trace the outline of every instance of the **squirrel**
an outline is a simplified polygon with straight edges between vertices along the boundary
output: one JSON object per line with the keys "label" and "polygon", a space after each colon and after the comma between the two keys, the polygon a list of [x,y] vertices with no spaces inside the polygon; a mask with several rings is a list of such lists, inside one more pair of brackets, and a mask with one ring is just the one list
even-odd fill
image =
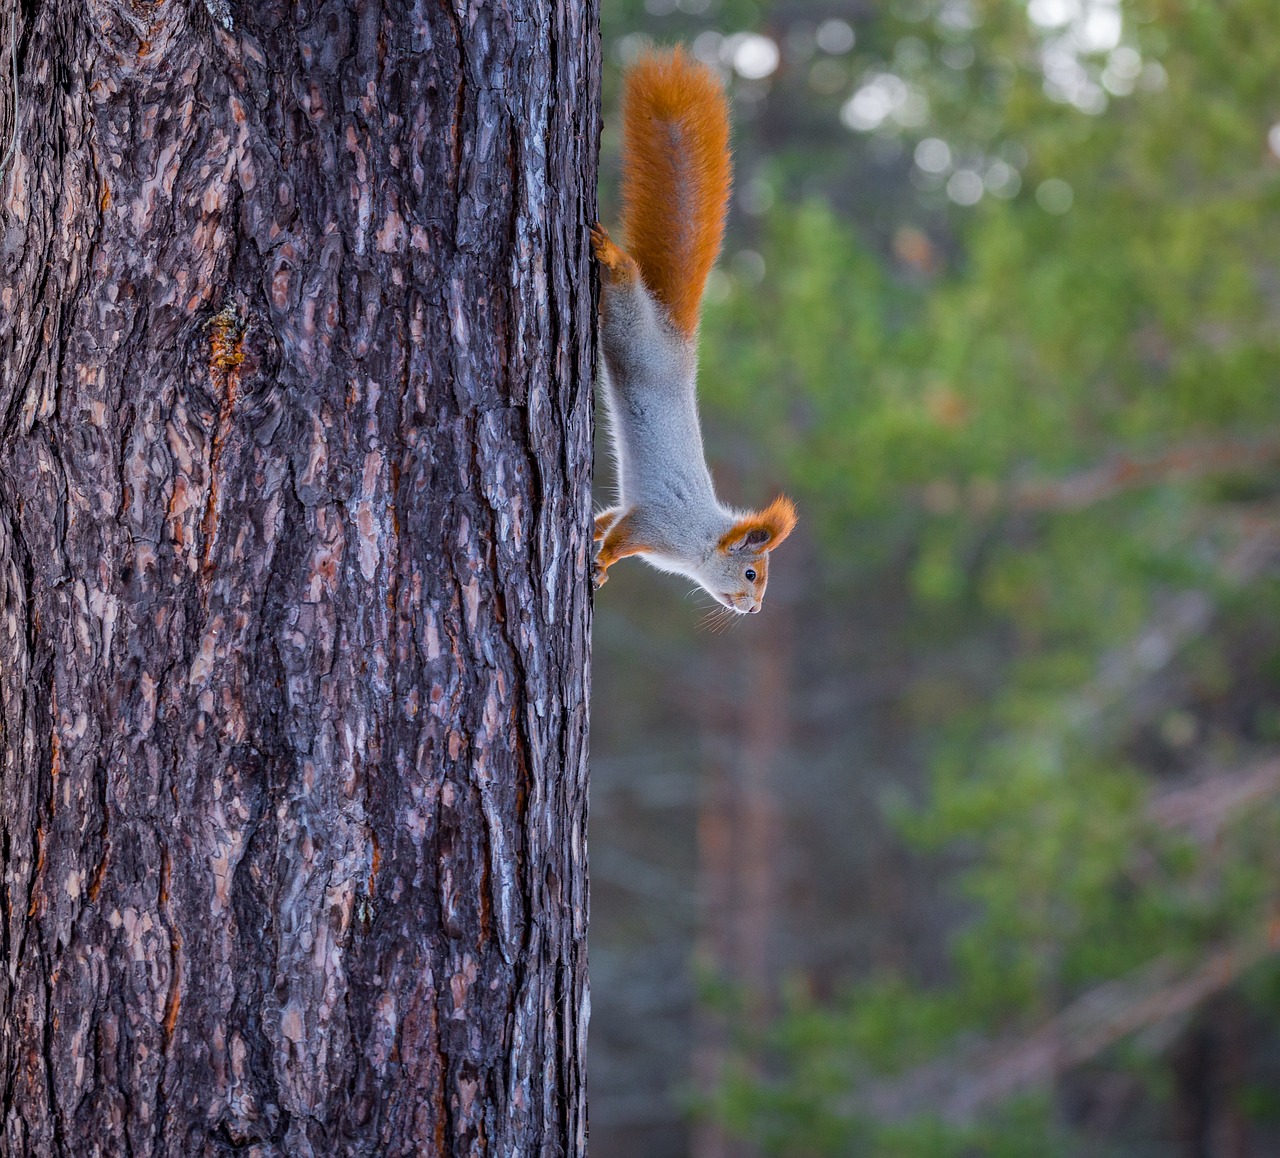
{"label": "squirrel", "polygon": [[600,379],[617,467],[618,503],[596,516],[594,538],[599,544],[592,577],[597,588],[606,582],[608,570],[618,559],[637,554],[657,569],[693,579],[724,607],[738,613],[759,613],[767,584],[769,553],[790,534],[798,519],[793,503],[783,495],[759,511],[737,511],[719,502],[705,458],[696,399],[696,340],[703,289],[722,243],[731,179],[728,107],[724,89],[715,72],[677,49],[644,53],[623,75],[622,230],[628,249],[618,246],[598,222],[591,230],[592,249],[601,273],[600,344],[603,367]]}

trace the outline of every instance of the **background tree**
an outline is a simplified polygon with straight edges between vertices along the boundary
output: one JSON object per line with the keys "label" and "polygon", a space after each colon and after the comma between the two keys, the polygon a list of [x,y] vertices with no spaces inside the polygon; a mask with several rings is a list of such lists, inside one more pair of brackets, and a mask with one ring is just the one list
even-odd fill
{"label": "background tree", "polygon": [[21,10],[18,109],[22,143],[0,201],[0,856],[3,860],[0,1103],[5,1154],[584,1154],[586,799],[591,301],[586,226],[593,218],[598,90],[594,6],[569,3],[398,5],[336,1],[202,5],[47,0]]}

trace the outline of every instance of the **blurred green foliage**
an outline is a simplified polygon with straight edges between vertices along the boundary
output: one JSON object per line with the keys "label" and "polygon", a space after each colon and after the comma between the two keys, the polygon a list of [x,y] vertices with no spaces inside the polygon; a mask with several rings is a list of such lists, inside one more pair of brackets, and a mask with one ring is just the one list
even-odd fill
{"label": "blurred green foliage", "polygon": [[[932,749],[932,791],[922,804],[891,803],[903,835],[920,850],[955,859],[964,912],[944,985],[895,974],[857,983],[834,1009],[796,992],[764,1035],[744,1033],[741,1058],[712,1110],[771,1154],[943,1155],[1105,1154],[1101,1141],[1082,1148],[1043,1089],[1009,1100],[957,1127],[922,1113],[889,1123],[861,1110],[857,1089],[953,1056],[964,1041],[1025,1036],[1092,988],[1160,961],[1187,972],[1220,947],[1262,940],[1279,900],[1280,810],[1272,793],[1225,812],[1205,836],[1194,823],[1162,821],[1153,798],[1274,755],[1280,734],[1280,592],[1272,544],[1280,530],[1280,129],[1280,28],[1273,0],[1124,0],[1117,44],[1077,54],[1074,75],[1052,45],[1065,31],[1037,26],[1015,0],[913,0],[858,22],[847,87],[826,102],[832,118],[866,79],[889,71],[927,98],[927,121],[844,133],[847,152],[878,147],[901,159],[891,212],[867,224],[841,211],[842,189],[814,190],[806,176],[840,171],[802,141],[755,138],[747,165],[782,191],[768,210],[739,223],[705,314],[700,379],[714,456],[760,487],[789,487],[821,552],[832,599],[857,600],[860,585],[901,582],[911,589],[916,655],[965,636],[988,640],[996,661],[907,698]],[[788,7],[726,4],[707,13],[705,26],[786,33]],[[1170,1079],[1158,1052],[1124,1040],[1105,1051],[1105,1062],[1139,1075],[1159,1100]],[[1280,1019],[1280,972],[1264,960],[1238,987],[1259,1017]],[[953,162],[936,175],[909,164],[922,139],[945,141]],[[948,181],[963,168],[988,183],[976,205],[950,204]],[[1277,1116],[1275,1094],[1256,1087],[1242,1102],[1258,1121]],[[615,0],[605,29],[656,21]],[[1078,86],[1075,101],[1045,91],[1053,67]],[[1016,170],[1020,189],[991,193],[1006,170]],[[697,31],[677,13],[668,37]],[[764,265],[735,258],[734,245],[757,252]]]}

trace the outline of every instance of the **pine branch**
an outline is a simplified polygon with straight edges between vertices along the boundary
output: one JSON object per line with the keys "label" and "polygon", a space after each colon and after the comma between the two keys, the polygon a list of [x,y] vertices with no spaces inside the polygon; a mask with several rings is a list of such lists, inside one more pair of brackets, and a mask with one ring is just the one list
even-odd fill
{"label": "pine branch", "polygon": [[1189,829],[1201,844],[1211,842],[1225,824],[1245,808],[1262,803],[1280,793],[1280,758],[1270,758],[1245,767],[1213,772],[1199,779],[1197,783],[1162,793],[1151,800],[1146,810],[1147,819],[1164,829]]}
{"label": "pine branch", "polygon": [[1013,484],[1007,502],[1011,509],[1022,511],[1077,511],[1127,491],[1150,486],[1187,481],[1216,474],[1236,474],[1268,467],[1280,462],[1280,436],[1272,435],[1264,438],[1199,441],[1174,446],[1152,455],[1120,454],[1103,463],[1076,474],[1057,479],[1029,479]]}
{"label": "pine branch", "polygon": [[1162,957],[1125,978],[1096,987],[1031,1034],[965,1050],[951,1058],[922,1067],[898,1079],[864,1088],[856,1097],[856,1109],[882,1121],[898,1121],[918,1115],[923,1109],[954,1125],[971,1122],[984,1111],[1016,1095],[1047,1085],[1063,1072],[1093,1059],[1112,1045],[1145,1028],[1190,1011],[1236,982],[1247,970],[1280,951],[1280,921],[1272,919],[1263,931],[1228,947],[1211,952],[1195,967],[1178,975],[1170,958]]}
{"label": "pine branch", "polygon": [[1191,441],[1148,454],[1117,452],[1099,464],[1065,476],[1016,479],[1002,484],[986,480],[975,480],[963,487],[943,478],[923,488],[920,499],[927,510],[943,515],[960,509],[979,516],[1001,511],[1024,513],[1080,511],[1131,490],[1219,475],[1235,475],[1262,470],[1280,463],[1280,432],[1254,438],[1230,438]]}

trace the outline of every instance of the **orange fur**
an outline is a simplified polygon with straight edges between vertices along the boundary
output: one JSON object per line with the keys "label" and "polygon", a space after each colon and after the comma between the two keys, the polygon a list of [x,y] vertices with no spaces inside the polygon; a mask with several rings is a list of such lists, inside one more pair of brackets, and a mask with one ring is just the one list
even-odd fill
{"label": "orange fur", "polygon": [[736,522],[721,538],[717,546],[719,550],[730,551],[754,532],[760,532],[768,536],[753,548],[760,553],[770,551],[788,537],[797,523],[797,511],[791,500],[784,496],[780,496],[767,507],[760,511],[751,513]]}
{"label": "orange fur", "polygon": [[688,337],[696,331],[705,281],[720,251],[731,181],[728,108],[722,84],[710,68],[689,58],[680,46],[672,50],[643,54],[626,72],[623,105],[624,135],[623,151],[622,224],[628,250],[638,264],[646,286],[665,309],[674,327]]}
{"label": "orange fur", "polygon": [[596,515],[594,522],[594,532],[593,539],[598,542],[602,540],[614,524],[621,516],[621,511],[619,507],[613,507]]}
{"label": "orange fur", "polygon": [[610,284],[624,284],[634,279],[640,272],[636,262],[629,254],[614,243],[602,225],[597,222],[590,230],[593,253],[600,265],[602,278]]}
{"label": "orange fur", "polygon": [[651,545],[633,537],[634,532],[631,526],[631,511],[613,522],[605,535],[595,561],[594,581],[597,587],[602,586],[606,580],[608,569],[621,558],[652,550]]}

